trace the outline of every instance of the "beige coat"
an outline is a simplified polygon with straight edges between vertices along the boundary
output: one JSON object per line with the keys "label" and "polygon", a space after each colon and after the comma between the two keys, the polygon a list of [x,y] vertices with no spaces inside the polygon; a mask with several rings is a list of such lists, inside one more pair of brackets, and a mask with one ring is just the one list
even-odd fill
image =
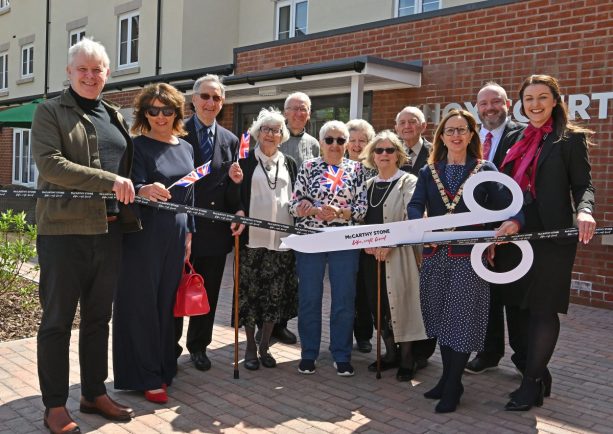
{"label": "beige coat", "polygon": [[[393,248],[386,260],[386,282],[395,342],[405,342],[426,339],[427,337],[422,317],[419,292],[419,274],[417,258],[412,246]],[[414,175],[406,173],[399,179],[383,204],[383,223],[389,223],[398,221],[407,220],[406,210],[416,185],[417,179]],[[372,178],[366,182],[369,189],[375,178]]]}

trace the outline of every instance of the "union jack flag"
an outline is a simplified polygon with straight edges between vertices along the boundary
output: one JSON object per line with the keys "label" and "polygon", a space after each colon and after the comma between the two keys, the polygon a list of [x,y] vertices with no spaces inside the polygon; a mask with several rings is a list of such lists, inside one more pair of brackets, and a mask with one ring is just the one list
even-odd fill
{"label": "union jack flag", "polygon": [[240,147],[239,145],[238,159],[242,159],[247,158],[249,154],[250,138],[250,132],[246,132],[241,135]]}
{"label": "union jack flag", "polygon": [[346,176],[344,170],[337,166],[329,165],[328,167],[328,171],[324,173],[323,185],[328,187],[332,193],[336,193],[340,189],[344,187]]}
{"label": "union jack flag", "polygon": [[175,186],[179,186],[186,187],[194,183],[210,173],[210,161],[198,167],[191,172],[180,179],[174,183],[168,188]]}

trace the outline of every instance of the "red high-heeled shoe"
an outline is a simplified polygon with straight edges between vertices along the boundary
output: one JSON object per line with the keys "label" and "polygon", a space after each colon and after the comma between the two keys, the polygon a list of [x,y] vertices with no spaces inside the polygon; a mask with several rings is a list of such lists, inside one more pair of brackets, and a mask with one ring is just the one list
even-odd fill
{"label": "red high-heeled shoe", "polygon": [[167,403],[168,399],[168,395],[164,386],[161,392],[153,392],[149,391],[149,390],[144,392],[145,399],[149,401],[154,403],[163,404]]}

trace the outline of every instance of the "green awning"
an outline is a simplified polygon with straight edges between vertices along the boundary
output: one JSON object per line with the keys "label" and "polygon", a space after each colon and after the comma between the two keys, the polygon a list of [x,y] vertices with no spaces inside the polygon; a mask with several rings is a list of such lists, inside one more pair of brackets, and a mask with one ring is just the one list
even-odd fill
{"label": "green awning", "polygon": [[32,119],[38,103],[44,101],[43,97],[22,105],[0,111],[0,127],[30,128],[31,128]]}

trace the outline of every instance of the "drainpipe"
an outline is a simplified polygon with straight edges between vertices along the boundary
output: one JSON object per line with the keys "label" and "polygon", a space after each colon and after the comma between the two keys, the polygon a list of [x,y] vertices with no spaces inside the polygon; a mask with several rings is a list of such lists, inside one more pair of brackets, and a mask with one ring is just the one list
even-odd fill
{"label": "drainpipe", "polygon": [[49,89],[48,83],[49,63],[49,41],[50,19],[50,0],[46,0],[46,23],[45,46],[45,62],[44,81],[43,98],[47,98],[48,89]]}
{"label": "drainpipe", "polygon": [[155,76],[159,75],[161,70],[161,58],[160,60],[161,54],[160,49],[161,27],[161,14],[162,0],[158,0],[157,5],[157,21],[156,44],[156,57]]}

